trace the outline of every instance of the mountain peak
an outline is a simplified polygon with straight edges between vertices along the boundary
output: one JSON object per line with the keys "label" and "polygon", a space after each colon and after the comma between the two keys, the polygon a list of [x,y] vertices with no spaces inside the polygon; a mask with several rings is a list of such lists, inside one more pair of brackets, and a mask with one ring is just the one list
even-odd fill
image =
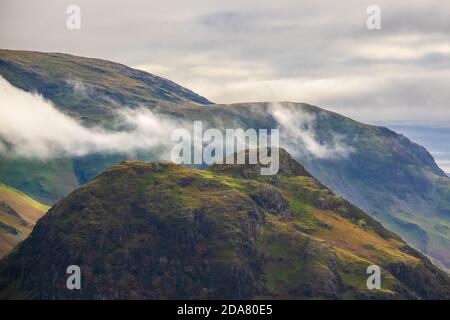
{"label": "mountain peak", "polygon": [[[260,173],[262,167],[267,167],[267,161],[270,161],[272,150],[270,147],[267,151],[260,149],[255,149],[251,150],[257,155],[257,164],[249,164],[250,150],[244,150],[229,156],[225,159],[224,164],[215,164],[209,167],[211,171],[236,177],[250,179],[255,179],[262,175]],[[292,157],[284,148],[277,148],[278,154],[279,169],[276,175],[289,177],[290,176],[304,176],[309,177],[311,176],[302,165],[292,158]],[[239,156],[243,156],[245,160],[245,164],[235,164]]]}

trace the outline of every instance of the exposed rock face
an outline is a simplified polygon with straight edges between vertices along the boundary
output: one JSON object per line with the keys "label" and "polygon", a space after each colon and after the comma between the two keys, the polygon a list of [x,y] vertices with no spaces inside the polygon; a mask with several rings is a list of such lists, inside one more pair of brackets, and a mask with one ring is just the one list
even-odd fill
{"label": "exposed rock face", "polygon": [[[261,157],[265,157],[258,152],[258,163],[254,165],[228,164],[215,164],[209,167],[211,170],[217,173],[226,174],[235,177],[247,179],[255,179],[261,177],[261,168],[268,166],[261,163]],[[279,169],[276,176],[306,176],[310,177],[310,175],[301,164],[294,160],[288,152],[282,148],[279,149]],[[249,164],[249,150],[245,150],[240,152],[244,154],[245,163]],[[234,159],[236,159],[237,155],[233,155]],[[269,179],[273,176],[266,176]],[[269,148],[269,157],[271,152]],[[234,163],[234,160],[229,163]],[[272,181],[276,184],[275,180]]]}
{"label": "exposed rock face", "polygon": [[251,193],[250,196],[257,204],[265,210],[269,212],[277,214],[281,214],[285,212],[289,207],[289,203],[277,189],[272,187],[267,186],[258,189]]}
{"label": "exposed rock face", "polygon": [[[224,170],[193,170],[165,162],[151,163],[128,161],[111,167],[94,180],[78,189],[54,206],[37,224],[29,238],[19,245],[15,251],[0,261],[0,297],[32,299],[195,299],[308,298],[340,299],[349,298],[378,298],[387,299],[410,298],[448,298],[450,294],[450,279],[427,260],[360,210],[336,196],[308,175],[280,175],[278,187],[273,184],[273,177],[245,179],[223,174]],[[366,288],[366,267],[371,264],[381,265],[384,290],[371,291]],[[66,268],[71,265],[79,265],[82,275],[81,290],[68,290]],[[333,204],[321,209],[314,205],[319,197]]]}

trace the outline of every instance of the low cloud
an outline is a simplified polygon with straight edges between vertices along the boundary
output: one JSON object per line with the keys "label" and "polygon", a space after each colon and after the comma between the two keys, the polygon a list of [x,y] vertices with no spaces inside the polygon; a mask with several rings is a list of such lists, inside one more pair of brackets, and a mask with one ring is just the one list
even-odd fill
{"label": "low cloud", "polygon": [[80,96],[87,97],[94,92],[93,91],[93,90],[84,84],[83,81],[76,79],[66,79],[66,84],[71,87],[74,93],[75,94]]}
{"label": "low cloud", "polygon": [[[320,141],[316,133],[316,128],[318,119],[316,115],[305,111],[297,107],[289,105],[277,103],[272,103],[268,110],[277,122],[282,140],[282,145],[290,152],[295,155],[311,156],[318,158],[328,158],[345,157],[352,152],[352,148],[343,142],[344,137],[335,133],[329,141]],[[326,116],[324,113],[322,116]]]}
{"label": "low cloud", "polygon": [[[27,92],[13,86],[0,76],[0,154],[13,157],[20,156],[44,159],[63,156],[81,156],[93,153],[121,153],[134,154],[139,151],[157,150],[160,159],[170,159],[170,151],[173,146],[171,135],[176,128],[191,128],[192,124],[170,118],[143,108],[134,109],[120,108],[117,113],[114,131],[99,127],[87,128],[76,120],[58,110],[52,103],[37,93]],[[343,137],[335,136],[325,142],[320,142],[316,134],[316,124],[318,120],[316,116],[293,106],[273,103],[268,110],[277,122],[281,133],[283,146],[295,154],[301,153],[318,158],[341,157],[351,152],[351,148],[341,141]],[[74,90],[80,91],[84,94],[86,89],[81,83],[71,82],[74,86]]]}
{"label": "low cloud", "polygon": [[61,156],[82,156],[93,152],[112,153],[132,153],[142,150],[148,150],[154,148],[163,148],[169,145],[171,132],[181,124],[143,108],[137,109],[123,109],[117,116],[117,125],[127,130],[109,131],[100,127],[88,128],[83,126],[79,122],[57,110],[53,104],[37,93],[26,92],[13,86],[0,76],[0,153],[10,156],[20,156],[40,158],[44,159]]}

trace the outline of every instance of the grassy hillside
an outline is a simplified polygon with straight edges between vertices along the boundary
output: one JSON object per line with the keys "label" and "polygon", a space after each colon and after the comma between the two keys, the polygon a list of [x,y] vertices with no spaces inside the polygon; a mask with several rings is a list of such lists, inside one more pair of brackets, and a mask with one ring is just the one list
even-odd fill
{"label": "grassy hillside", "polygon": [[[76,190],[53,207],[38,223],[30,236],[15,251],[0,262],[0,298],[70,298],[119,299],[148,298],[152,299],[203,298],[251,299],[256,298],[317,298],[328,299],[381,298],[385,299],[450,298],[450,279],[421,255],[362,211],[321,185],[286,153],[282,151],[284,169],[275,177],[251,177],[252,168],[214,166],[207,170],[195,170],[164,162],[145,163],[136,161],[127,161],[111,167],[97,178]],[[82,290],[68,291],[65,286],[67,265],[78,264],[82,271]],[[382,289],[368,291],[366,269],[373,263],[382,268]],[[242,170],[246,171],[246,178],[241,178]]]}
{"label": "grassy hillside", "polygon": [[37,221],[49,208],[17,190],[0,183],[0,257],[2,257],[6,254],[11,251],[11,249],[26,237],[31,232],[32,228]]}
{"label": "grassy hillside", "polygon": [[211,102],[195,93],[168,80],[154,75],[119,64],[103,60],[80,57],[66,54],[8,50],[0,50],[0,74],[15,86],[27,91],[37,90],[45,97],[53,101],[58,101],[58,106],[74,115],[89,115],[91,120],[103,121],[115,108],[125,105],[132,107],[142,104],[155,106],[162,102],[180,103],[185,102],[191,102],[197,104],[210,104]]}
{"label": "grassy hillside", "polygon": [[80,185],[79,180],[74,171],[73,159],[61,159],[41,160],[29,158],[12,158],[8,156],[0,156],[0,181],[10,186],[12,186],[29,194],[37,200],[46,204],[51,204],[66,195]]}

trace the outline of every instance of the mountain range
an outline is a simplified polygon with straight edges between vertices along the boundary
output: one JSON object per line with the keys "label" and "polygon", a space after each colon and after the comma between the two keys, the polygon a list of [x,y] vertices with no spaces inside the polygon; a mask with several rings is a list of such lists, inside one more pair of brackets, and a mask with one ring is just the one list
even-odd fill
{"label": "mountain range", "polygon": [[[404,136],[384,127],[364,124],[318,107],[302,103],[284,102],[275,103],[263,102],[239,103],[226,105],[213,103],[207,99],[166,79],[119,64],[103,60],[79,57],[65,54],[7,50],[0,50],[0,75],[14,86],[27,92],[36,92],[52,103],[60,112],[88,128],[116,129],[118,111],[145,109],[168,119],[184,122],[200,120],[215,128],[279,128],[283,146],[318,181],[366,212],[412,246],[428,256],[444,270],[450,267],[450,179],[437,165],[427,150]],[[36,159],[31,157],[2,155],[0,161],[0,181],[46,204],[54,204],[80,186],[90,182],[108,167],[122,161],[135,158],[146,161],[160,159],[160,154],[155,150],[145,150],[131,155],[126,152],[92,153],[84,155],[65,155],[48,159]]]}

